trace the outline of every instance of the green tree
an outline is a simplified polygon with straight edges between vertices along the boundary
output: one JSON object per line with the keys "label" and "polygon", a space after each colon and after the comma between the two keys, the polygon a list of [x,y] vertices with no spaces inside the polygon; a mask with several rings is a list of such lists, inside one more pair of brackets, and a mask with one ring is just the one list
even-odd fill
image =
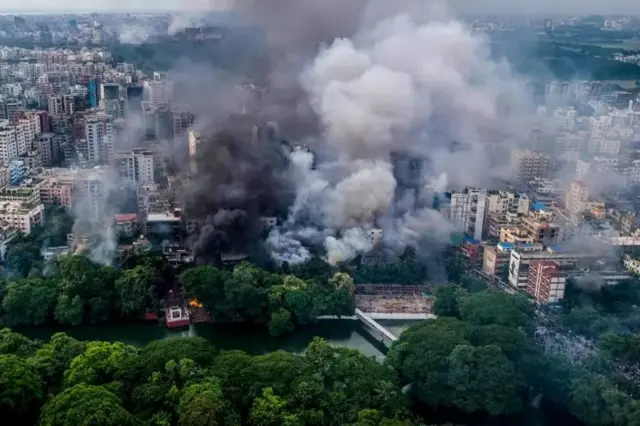
{"label": "green tree", "polygon": [[13,332],[9,328],[0,329],[0,355],[7,354],[7,355],[11,354],[23,357],[28,357],[34,354],[39,347],[39,343],[35,342],[20,334]]}
{"label": "green tree", "polygon": [[115,283],[115,287],[120,300],[121,309],[123,314],[128,316],[141,317],[148,307],[156,308],[158,301],[154,285],[155,271],[147,267],[142,266],[138,266],[130,270],[126,270]]}
{"label": "green tree", "polygon": [[139,358],[141,367],[146,369],[149,373],[161,370],[165,367],[166,363],[172,360],[177,361],[187,358],[191,359],[199,365],[205,366],[211,366],[216,358],[217,353],[216,349],[211,342],[201,337],[177,338],[172,338],[153,341],[141,350]]}
{"label": "green tree", "polygon": [[599,343],[601,350],[612,358],[623,360],[627,362],[636,363],[640,362],[640,334],[635,334],[609,333],[602,337]]}
{"label": "green tree", "polygon": [[232,305],[227,301],[225,293],[225,284],[229,277],[229,275],[226,271],[222,271],[212,266],[203,266],[201,267],[191,268],[184,272],[180,277],[186,297],[192,299],[197,299],[201,303],[211,312],[214,317],[221,317],[226,318],[230,317],[233,310]]}
{"label": "green tree", "polygon": [[331,284],[334,288],[338,289],[343,288],[347,289],[352,296],[355,292],[355,286],[353,280],[351,276],[347,274],[342,272],[338,272],[333,275],[329,280],[329,284]]}
{"label": "green tree", "polygon": [[52,280],[48,279],[34,278],[29,278],[12,282],[7,286],[2,304],[3,319],[4,323],[10,326],[31,325],[41,325],[46,323],[53,308],[57,292],[55,284]]}
{"label": "green tree", "polygon": [[34,366],[49,387],[57,387],[61,384],[64,373],[70,366],[73,359],[85,351],[86,344],[66,335],[65,333],[57,333],[52,336],[50,340],[39,348],[33,357],[28,360],[31,365]]}
{"label": "green tree", "polygon": [[419,400],[432,406],[449,405],[451,400],[451,393],[448,386],[449,368],[449,355],[458,345],[470,345],[466,338],[468,332],[465,324],[453,318],[441,317],[434,320],[429,320],[407,329],[394,344],[387,356],[385,363],[399,372],[403,384],[412,384],[412,395]]}
{"label": "green tree", "polygon": [[589,306],[585,307],[579,307],[571,310],[571,312],[563,317],[563,321],[564,325],[576,333],[591,337],[596,337],[608,329],[610,325],[605,317],[595,308]]}
{"label": "green tree", "polygon": [[525,333],[519,329],[492,324],[478,327],[472,331],[470,338],[471,343],[475,346],[480,346],[493,345],[498,346],[507,357],[514,362],[520,359],[523,354],[530,348],[530,343]]}
{"label": "green tree", "polygon": [[56,307],[55,306],[54,318],[58,323],[76,326],[81,324],[83,322],[84,314],[84,301],[77,295],[72,298],[65,294],[63,294],[58,297]]}
{"label": "green tree", "polygon": [[358,418],[356,422],[349,425],[350,426],[409,426],[412,424],[408,422],[403,420],[401,420],[384,418],[381,413],[377,410],[369,409],[363,409],[358,414]]}
{"label": "green tree", "polygon": [[5,262],[4,267],[9,276],[21,278],[27,277],[32,269],[37,268],[41,268],[42,264],[41,246],[37,241],[37,237],[33,231],[30,235],[25,235],[21,234],[16,237],[8,244],[5,256]]}
{"label": "green tree", "polygon": [[511,295],[503,292],[491,290],[481,292],[473,293],[464,298],[460,302],[460,311],[461,317],[465,322],[479,326],[495,324],[504,326],[528,330],[532,327],[533,309],[532,303],[523,296],[519,295]]}
{"label": "green tree", "polygon": [[255,426],[302,426],[302,423],[298,417],[287,410],[287,404],[285,400],[275,395],[272,388],[266,387],[263,392],[255,401],[249,416],[248,423]]}
{"label": "green tree", "polygon": [[100,342],[96,341],[87,343],[85,352],[74,358],[69,369],[65,372],[64,381],[64,387],[68,388],[82,383],[96,385],[109,384],[114,381],[119,381],[124,379],[123,374],[125,367],[132,359],[138,357],[138,352],[134,347],[121,343],[114,343]]}
{"label": "green tree", "polygon": [[283,308],[279,308],[279,309],[271,313],[271,318],[268,325],[269,333],[273,336],[279,336],[283,334],[287,333],[292,332],[294,327],[291,321],[291,312]]}
{"label": "green tree", "polygon": [[460,300],[465,294],[464,290],[456,284],[452,283],[440,286],[436,290],[436,298],[433,308],[434,314],[441,316],[460,317],[459,308],[459,304]]}
{"label": "green tree", "polygon": [[476,347],[462,345],[455,348],[449,356],[449,370],[448,383],[452,390],[452,404],[467,412],[484,411],[494,416],[517,413],[521,408],[522,404],[519,393],[522,383],[516,372],[513,364],[502,352],[499,347],[493,345]]}
{"label": "green tree", "polygon": [[65,426],[88,425],[119,426],[135,426],[141,424],[129,412],[122,407],[121,402],[117,396],[102,387],[83,384],[79,384],[68,389],[54,397],[43,406],[40,418],[40,426]]}
{"label": "green tree", "polygon": [[573,380],[572,385],[570,408],[573,414],[590,426],[626,426],[631,410],[633,409],[632,400],[628,395],[618,389],[603,377],[587,374]]}
{"label": "green tree", "polygon": [[206,382],[192,385],[185,388],[180,399],[179,414],[179,426],[222,425],[229,425],[240,424],[239,419],[234,413],[230,412],[229,407],[223,397],[222,391],[219,383],[210,380]]}
{"label": "green tree", "polygon": [[0,415],[4,420],[12,419],[19,424],[28,424],[34,413],[37,413],[38,407],[43,395],[42,382],[36,371],[25,360],[14,355],[0,355]]}

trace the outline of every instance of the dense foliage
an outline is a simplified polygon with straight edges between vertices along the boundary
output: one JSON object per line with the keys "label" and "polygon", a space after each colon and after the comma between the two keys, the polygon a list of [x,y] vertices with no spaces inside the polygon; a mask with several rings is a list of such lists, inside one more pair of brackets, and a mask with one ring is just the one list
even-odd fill
{"label": "dense foliage", "polygon": [[[387,358],[387,363],[399,372],[402,384],[411,384],[410,396],[423,407],[448,407],[470,413],[480,411],[494,416],[516,412],[538,394],[564,408],[587,425],[600,426],[621,426],[638,424],[640,403],[634,366],[638,366],[640,346],[637,334],[619,333],[602,335],[599,352],[594,350],[592,357],[576,362],[568,352],[547,352],[536,338],[535,330],[542,319],[536,317],[532,303],[522,296],[512,296],[502,292],[486,291],[471,293],[453,283],[437,289],[434,311],[439,315],[437,320],[425,322],[408,329],[394,346]],[[578,311],[586,309],[577,300],[587,303],[597,316],[606,311],[628,312],[625,300],[633,301],[635,289],[624,283],[619,287],[598,287],[585,294],[572,289],[565,306],[568,316],[561,316],[561,321],[571,321],[572,306]],[[574,325],[578,331],[590,332],[579,319]],[[566,351],[579,351],[578,347],[567,347]]]}
{"label": "dense foliage", "polygon": [[354,310],[354,286],[351,277],[344,273],[337,272],[327,278],[321,274],[319,279],[306,279],[290,275],[278,274],[262,270],[251,264],[244,263],[229,271],[210,266],[192,268],[184,272],[180,277],[186,296],[198,300],[212,315],[216,321],[242,321],[267,325],[271,335],[279,335],[292,331],[295,325],[303,325],[315,322],[318,316],[327,315],[336,315],[341,316],[352,315]]}
{"label": "dense foliage", "polygon": [[[163,258],[146,255],[131,259],[130,269],[126,268],[119,270],[110,266],[103,266],[93,262],[84,255],[62,256],[59,261],[51,262],[46,265],[49,273],[32,272],[22,279],[18,276],[8,278],[0,295],[0,313],[4,324],[10,326],[23,326],[56,323],[65,325],[94,324],[122,318],[138,319],[146,310],[157,308],[159,299],[165,295],[172,281],[171,270]],[[24,252],[19,252],[26,265],[40,262]],[[24,238],[20,237],[18,251]],[[38,247],[38,258],[41,253]]]}
{"label": "dense foliage", "polygon": [[[0,341],[23,341],[23,345],[3,345],[16,351],[0,355],[0,412],[7,424],[38,424],[69,426],[92,424],[123,426],[132,425],[185,426],[246,424],[259,426],[304,425],[363,425],[409,426],[406,398],[397,384],[394,371],[353,350],[332,347],[320,339],[314,339],[303,356],[278,351],[256,357],[238,351],[220,352],[202,338],[170,339],[156,342],[140,350],[121,343],[79,342],[63,334],[57,334],[47,343],[32,342],[8,330],[2,330]],[[37,347],[36,351],[19,349],[24,345]]]}

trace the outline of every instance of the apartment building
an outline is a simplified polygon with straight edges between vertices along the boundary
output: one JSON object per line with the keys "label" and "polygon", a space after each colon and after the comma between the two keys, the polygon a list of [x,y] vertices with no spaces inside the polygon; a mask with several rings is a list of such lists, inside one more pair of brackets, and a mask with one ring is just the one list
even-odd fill
{"label": "apartment building", "polygon": [[537,302],[541,304],[554,303],[558,302],[564,298],[567,276],[561,270],[561,265],[554,261],[549,261],[541,260],[531,262],[528,275],[526,290],[527,293],[535,298]]}
{"label": "apartment building", "polygon": [[511,151],[510,165],[515,177],[521,182],[525,183],[537,178],[543,178],[547,176],[549,161],[548,155],[544,153],[534,151],[530,149],[520,149]]}
{"label": "apartment building", "polygon": [[37,225],[42,225],[44,222],[44,206],[41,204],[31,204],[14,201],[0,201],[0,228],[3,230],[16,229],[27,235],[31,232],[32,228]]}
{"label": "apartment building", "polygon": [[114,162],[119,172],[121,178],[143,185],[154,183],[154,155],[152,151],[140,149],[134,149],[131,151],[119,152],[115,154]]}
{"label": "apartment building", "polygon": [[90,163],[99,164],[108,162],[113,152],[114,142],[114,133],[113,122],[111,118],[105,114],[99,113],[85,116],[85,138],[87,145],[87,158]]}
{"label": "apartment building", "polygon": [[485,213],[487,198],[487,192],[485,189],[467,188],[464,191],[447,193],[445,199],[445,204],[439,207],[443,213],[450,221],[458,231],[465,233],[477,240],[481,240],[484,226]]}

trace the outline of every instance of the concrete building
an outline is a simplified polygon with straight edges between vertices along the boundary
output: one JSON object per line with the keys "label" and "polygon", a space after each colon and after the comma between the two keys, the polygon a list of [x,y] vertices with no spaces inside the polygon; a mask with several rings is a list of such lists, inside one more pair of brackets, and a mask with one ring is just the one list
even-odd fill
{"label": "concrete building", "polygon": [[506,280],[508,276],[509,266],[511,258],[511,251],[515,249],[523,251],[541,251],[544,246],[537,244],[514,244],[505,242],[501,242],[496,245],[486,245],[484,249],[482,271],[489,276],[495,276]]}
{"label": "concrete building", "polygon": [[534,244],[536,241],[534,237],[525,229],[519,226],[514,227],[505,227],[500,229],[499,239],[501,243],[502,242],[512,244]]}
{"label": "concrete building", "polygon": [[581,213],[585,210],[587,202],[589,198],[589,192],[588,188],[586,184],[580,181],[575,181],[571,183],[568,193],[566,197],[565,207],[568,212],[572,215],[577,215]]}
{"label": "concrete building", "polygon": [[121,214],[115,215],[114,221],[116,232],[119,236],[130,237],[134,236],[137,230],[137,214]]}
{"label": "concrete building", "polygon": [[54,178],[50,178],[40,189],[40,195],[41,199],[44,204],[53,204],[63,206],[69,208],[73,206],[74,183],[69,181],[61,180]]}
{"label": "concrete building", "polygon": [[560,271],[561,267],[557,262],[551,261],[535,261],[531,262],[529,269],[526,292],[532,296],[541,304],[554,303],[558,302],[564,298],[567,277]]}
{"label": "concrete building", "polygon": [[49,114],[54,115],[64,115],[64,106],[63,97],[60,95],[56,95],[48,97],[48,110]]}
{"label": "concrete building", "polygon": [[536,178],[543,178],[547,176],[549,161],[548,155],[544,153],[534,151],[530,149],[519,149],[511,152],[510,165],[515,177],[522,183],[526,183]]}
{"label": "concrete building", "polygon": [[42,162],[44,166],[49,167],[53,167],[57,158],[57,151],[54,142],[55,134],[51,133],[43,133],[39,135],[36,141],[36,146],[37,150],[41,153],[42,157]]}
{"label": "concrete building", "polygon": [[487,191],[486,212],[487,215],[494,214],[505,214],[508,212],[512,212],[521,215],[525,215],[528,213],[531,201],[527,195],[519,192],[505,191]]}
{"label": "concrete building", "polygon": [[139,149],[135,149],[131,151],[121,152],[116,153],[114,160],[121,178],[143,185],[154,183],[154,155],[151,151]]}
{"label": "concrete building", "polygon": [[466,188],[464,191],[447,193],[447,204],[441,207],[442,212],[451,222],[458,231],[466,233],[471,236],[479,242],[482,238],[487,197],[487,191],[483,189]]}
{"label": "concrete building", "polygon": [[166,80],[160,80],[158,81],[146,81],[144,84],[144,91],[146,99],[151,102],[158,106],[163,106],[168,104],[171,97],[172,87],[170,82]]}
{"label": "concrete building", "polygon": [[102,83],[100,86],[100,102],[105,101],[118,100],[120,97],[120,86],[115,83]]}
{"label": "concrete building", "polygon": [[199,133],[194,130],[190,130],[188,136],[189,160],[190,173],[197,174],[197,163],[198,157],[201,151],[202,147],[203,140]]}
{"label": "concrete building", "polygon": [[18,155],[17,134],[17,128],[7,120],[2,120],[0,123],[0,162],[5,165],[7,165],[13,160],[17,159]]}
{"label": "concrete building", "polygon": [[572,267],[580,260],[584,261],[594,256],[586,253],[570,252],[566,253],[559,249],[554,247],[550,247],[545,250],[533,251],[529,251],[519,248],[512,250],[509,267],[509,275],[508,280],[510,285],[517,289],[524,290],[527,288],[529,279],[529,270],[532,263],[538,261],[552,261],[563,267],[567,266]]}
{"label": "concrete building", "polygon": [[94,114],[85,117],[85,138],[87,145],[87,158],[89,162],[96,164],[107,163],[113,153],[114,139],[113,120],[105,114]]}
{"label": "concrete building", "polygon": [[36,225],[42,225],[44,222],[44,206],[41,204],[33,205],[12,201],[2,201],[0,204],[0,228],[4,230],[12,229],[16,229],[27,235],[31,232],[32,228]]}
{"label": "concrete building", "polygon": [[503,229],[517,227],[521,222],[523,216],[512,212],[508,212],[503,214],[495,213],[487,215],[485,222],[485,232],[488,237],[499,238]]}

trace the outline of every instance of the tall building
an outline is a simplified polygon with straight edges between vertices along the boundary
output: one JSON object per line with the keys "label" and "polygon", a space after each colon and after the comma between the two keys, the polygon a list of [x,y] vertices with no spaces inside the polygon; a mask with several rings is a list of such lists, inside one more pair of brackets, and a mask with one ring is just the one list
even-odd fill
{"label": "tall building", "polygon": [[116,153],[114,159],[121,178],[143,185],[154,183],[154,161],[153,152],[140,149],[136,149],[129,151]]}
{"label": "tall building", "polygon": [[543,178],[547,176],[549,162],[549,158],[547,154],[538,152],[528,149],[521,149],[512,151],[510,161],[511,169],[518,181],[523,183],[527,183],[535,178]]}
{"label": "tall building", "polygon": [[52,167],[55,163],[57,151],[54,146],[54,141],[55,135],[52,133],[41,133],[39,137],[36,142],[37,149],[41,153],[43,165],[47,167]]}
{"label": "tall building", "polygon": [[202,148],[202,138],[199,133],[194,130],[190,130],[188,138],[189,156],[189,167],[191,173],[196,174],[197,172],[197,164],[198,156]]}
{"label": "tall building", "polygon": [[441,207],[442,212],[451,222],[458,231],[465,233],[480,241],[482,238],[487,197],[487,191],[483,189],[466,188],[463,192],[453,192],[447,195],[449,199],[447,205]]}
{"label": "tall building", "polygon": [[100,102],[107,101],[118,100],[120,97],[120,86],[115,83],[102,83],[100,87]]}
{"label": "tall building", "polygon": [[13,160],[17,159],[18,155],[18,148],[16,135],[17,131],[16,127],[10,124],[9,120],[0,121],[0,162],[6,166]]}
{"label": "tall building", "polygon": [[560,271],[560,266],[557,262],[541,260],[531,262],[529,269],[527,283],[526,292],[537,300],[540,304],[553,303],[558,302],[564,298],[565,291],[566,275]]}
{"label": "tall building", "polygon": [[152,102],[146,101],[142,101],[142,121],[143,135],[146,140],[153,140],[157,139],[160,132],[159,118],[158,109]]}
{"label": "tall building", "polygon": [[137,84],[131,84],[126,87],[126,105],[127,115],[139,115],[142,109],[142,102],[144,98],[144,86]]}
{"label": "tall building", "polygon": [[113,122],[111,118],[104,114],[94,114],[85,117],[85,138],[87,145],[87,160],[95,164],[108,162],[113,151],[114,141],[114,133]]}
{"label": "tall building", "polygon": [[98,86],[96,80],[90,80],[88,86],[89,107],[92,108],[96,108],[98,105]]}
{"label": "tall building", "polygon": [[64,114],[64,108],[63,97],[59,95],[55,95],[57,96],[50,96],[48,100],[48,112],[52,115],[60,115]]}
{"label": "tall building", "polygon": [[148,81],[144,83],[145,90],[145,95],[148,101],[152,102],[156,105],[160,106],[167,105],[171,97],[171,85],[169,81],[165,80],[158,81]]}
{"label": "tall building", "polygon": [[171,111],[171,120],[172,132],[175,137],[182,137],[187,133],[189,128],[193,125],[195,121],[195,117],[192,113],[180,110],[175,110],[175,109]]}
{"label": "tall building", "polygon": [[584,211],[587,202],[589,197],[589,192],[588,188],[586,184],[580,181],[575,181],[571,183],[571,184],[568,192],[566,196],[566,200],[565,205],[567,211],[572,215],[577,215]]}

